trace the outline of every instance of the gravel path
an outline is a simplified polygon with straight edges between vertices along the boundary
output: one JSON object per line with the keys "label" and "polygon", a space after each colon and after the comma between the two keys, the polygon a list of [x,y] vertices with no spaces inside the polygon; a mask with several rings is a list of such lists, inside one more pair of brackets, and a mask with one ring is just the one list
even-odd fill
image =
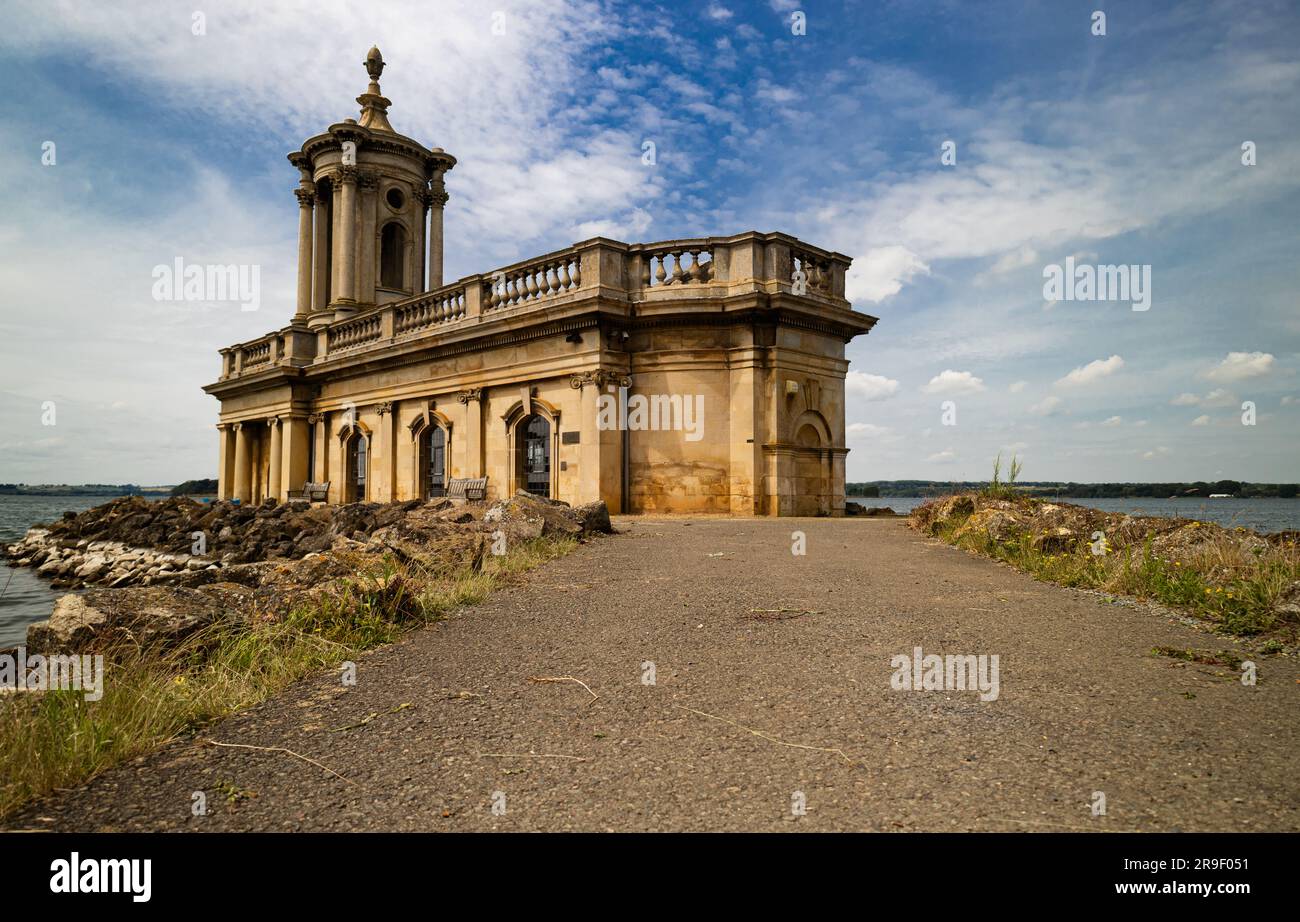
{"label": "gravel path", "polygon": [[[637,519],[617,520],[621,535],[593,542],[450,620],[362,658],[353,688],[324,675],[211,729],[212,740],[293,750],[348,779],[286,753],[177,744],[14,817],[10,828],[88,830],[1300,830],[1299,671],[1293,659],[1259,657],[1261,684],[1247,688],[1228,669],[1188,664],[1150,654],[1155,644],[1223,650],[1233,644],[1153,610],[1041,584],[1000,565],[927,540],[896,520]],[[892,690],[890,658],[918,647],[933,653],[1000,655],[1000,697],[983,703],[975,692]],[[807,556],[791,555],[794,529],[807,533]],[[206,791],[208,815],[191,815],[192,793]],[[1089,808],[1095,791],[1106,794],[1107,815],[1093,817]],[[655,684],[643,684],[643,663],[654,663]],[[576,681],[532,682],[529,677],[562,677]],[[801,791],[807,814],[794,814]]]}

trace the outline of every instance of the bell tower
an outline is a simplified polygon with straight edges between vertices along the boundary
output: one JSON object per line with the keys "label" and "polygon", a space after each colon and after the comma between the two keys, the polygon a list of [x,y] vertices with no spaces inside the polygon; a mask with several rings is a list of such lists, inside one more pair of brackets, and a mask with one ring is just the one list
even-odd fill
{"label": "bell tower", "polygon": [[359,119],[348,118],[307,141],[287,158],[300,172],[299,188],[295,192],[300,204],[297,303],[292,325],[314,330],[373,306],[443,286],[443,210],[448,199],[443,178],[457,160],[441,148],[429,148],[395,131],[387,118],[391,101],[382,95],[379,83],[385,64],[378,47],[372,47],[363,62],[369,77],[368,88],[356,100],[361,107]]}

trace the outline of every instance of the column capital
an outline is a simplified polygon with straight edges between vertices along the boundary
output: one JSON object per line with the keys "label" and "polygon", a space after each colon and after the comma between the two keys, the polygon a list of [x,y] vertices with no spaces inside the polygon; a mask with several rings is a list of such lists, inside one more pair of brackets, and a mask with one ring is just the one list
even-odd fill
{"label": "column capital", "polygon": [[391,412],[393,408],[393,404],[390,400],[386,402],[382,402],[376,405],[376,411],[378,415],[383,416]]}
{"label": "column capital", "polygon": [[237,433],[241,431],[243,424],[242,422],[238,422],[230,425],[231,430]]}
{"label": "column capital", "polygon": [[360,189],[364,191],[373,191],[378,189],[380,178],[380,174],[373,171],[359,171],[357,175],[357,184]]}
{"label": "column capital", "polygon": [[271,416],[266,419],[266,425],[273,428],[278,426],[281,420],[279,416]]}
{"label": "column capital", "polygon": [[302,208],[311,208],[315,202],[315,192],[309,189],[299,187],[294,190],[294,194]]}
{"label": "column capital", "polygon": [[360,171],[356,166],[348,165],[344,165],[339,168],[337,172],[333,174],[332,178],[336,183],[353,184],[357,183],[360,175]]}
{"label": "column capital", "polygon": [[591,371],[570,374],[570,387],[579,390],[588,385],[593,385],[598,388],[611,384],[615,384],[620,387],[631,388],[631,380],[630,376],[600,369]]}
{"label": "column capital", "polygon": [[431,182],[430,195],[430,199],[432,204],[440,208],[446,205],[449,199],[444,182],[441,178],[436,178]]}
{"label": "column capital", "polygon": [[476,387],[460,391],[457,395],[457,400],[464,405],[471,401],[481,401],[482,397],[482,387]]}

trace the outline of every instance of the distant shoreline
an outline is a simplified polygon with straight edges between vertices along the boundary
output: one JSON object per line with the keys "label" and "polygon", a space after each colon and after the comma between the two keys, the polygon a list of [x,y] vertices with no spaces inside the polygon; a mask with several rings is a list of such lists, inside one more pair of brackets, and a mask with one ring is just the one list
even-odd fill
{"label": "distant shoreline", "polygon": [[[1225,495],[1241,499],[1274,498],[1293,499],[1300,495],[1300,485],[1222,480],[1214,482],[1106,482],[1090,483],[1068,482],[1019,482],[1014,487],[1016,494],[1034,498],[1085,499],[1201,499]],[[913,480],[846,482],[846,497],[935,497],[979,490],[987,486],[987,482],[958,481],[948,482]]]}

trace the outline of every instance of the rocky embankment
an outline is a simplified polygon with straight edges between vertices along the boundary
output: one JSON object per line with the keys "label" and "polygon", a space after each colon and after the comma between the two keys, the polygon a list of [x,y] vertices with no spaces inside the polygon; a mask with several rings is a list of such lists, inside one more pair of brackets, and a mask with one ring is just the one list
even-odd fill
{"label": "rocky embankment", "polygon": [[[51,619],[30,626],[26,644],[31,652],[82,652],[126,642],[139,645],[171,642],[214,623],[277,617],[304,601],[349,591],[359,574],[389,555],[430,571],[446,572],[459,566],[480,567],[488,548],[549,536],[581,536],[612,531],[607,509],[602,501],[578,507],[522,493],[489,506],[442,499],[381,504],[313,505],[303,501],[246,506],[225,502],[206,504],[183,498],[153,502],[129,496],[30,530],[23,539],[4,549],[11,565],[33,567],[57,587],[90,589],[58,598]],[[388,584],[378,591],[397,591]]]}
{"label": "rocky embankment", "polygon": [[931,535],[945,534],[955,542],[969,536],[986,536],[996,542],[1015,541],[1026,535],[1033,550],[1048,554],[1090,551],[1095,543],[1103,542],[1106,553],[1130,547],[1145,548],[1149,541],[1151,553],[1164,560],[1189,560],[1212,546],[1230,545],[1248,554],[1259,554],[1271,547],[1294,546],[1297,538],[1295,531],[1264,536],[1243,528],[1228,529],[1213,523],[1177,518],[1135,516],[1064,503],[1055,503],[1029,498],[996,498],[974,492],[941,498],[919,506],[911,513],[912,526]]}
{"label": "rocky embankment", "polygon": [[1294,531],[1263,535],[1242,527],[1228,528],[1212,523],[1178,518],[1136,516],[1029,498],[1006,498],[971,492],[934,500],[912,510],[910,526],[952,543],[1001,558],[1048,579],[1151,597],[1206,615],[1233,634],[1274,634],[1292,643],[1300,634],[1300,535]]}

